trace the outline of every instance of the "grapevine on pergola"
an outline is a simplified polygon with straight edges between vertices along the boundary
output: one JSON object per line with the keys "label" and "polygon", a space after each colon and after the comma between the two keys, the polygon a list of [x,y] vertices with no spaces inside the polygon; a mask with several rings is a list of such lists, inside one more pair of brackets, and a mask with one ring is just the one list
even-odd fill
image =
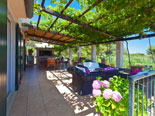
{"label": "grapevine on pergola", "polygon": [[[74,38],[81,38],[71,43],[66,43],[65,45],[71,46],[73,45],[90,44],[102,42],[115,41],[123,40],[126,38],[123,38],[134,34],[140,34],[146,29],[152,32],[151,27],[155,25],[155,0],[75,0],[80,4],[81,8],[79,9],[71,8],[70,5],[75,1],[73,0],[51,0],[51,5],[47,6],[45,6],[45,0],[42,0],[42,3],[39,4],[38,0],[34,5],[34,13],[39,16],[37,21],[33,21],[33,25],[36,25],[39,29],[47,31],[53,31],[65,34],[70,36]],[[57,39],[61,41],[61,37]],[[41,17],[43,17],[43,20],[41,20]]]}

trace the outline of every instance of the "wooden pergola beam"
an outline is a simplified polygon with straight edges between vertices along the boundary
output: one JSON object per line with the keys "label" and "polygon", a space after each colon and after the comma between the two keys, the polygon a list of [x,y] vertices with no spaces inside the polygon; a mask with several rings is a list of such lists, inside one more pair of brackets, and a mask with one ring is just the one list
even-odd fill
{"label": "wooden pergola beam", "polygon": [[[94,23],[94,21],[96,22],[97,21],[105,17],[105,16],[109,16],[107,14],[105,14],[100,17],[97,18],[97,19],[94,20],[95,20],[88,23],[89,26],[91,24]],[[88,11],[91,10],[91,7],[90,8],[88,8],[87,10],[82,13],[83,15],[79,15],[78,18],[79,18],[84,15],[85,13],[88,13],[86,11]],[[68,28],[68,26],[70,26],[72,23],[71,22],[67,26],[61,29],[59,32],[63,31],[65,29]],[[96,5],[99,5],[95,3],[93,6],[95,7]],[[101,3],[99,1],[97,3]],[[88,10],[88,9],[90,9]],[[73,31],[73,32],[75,32]],[[118,11],[118,10],[117,11]]]}
{"label": "wooden pergola beam", "polygon": [[[61,14],[63,14],[63,13],[67,8],[73,1],[74,0],[70,0],[65,6],[63,10],[62,9]],[[57,17],[53,22],[48,29],[48,31],[52,28],[58,19],[60,17]]]}
{"label": "wooden pergola beam", "polygon": [[[50,42],[44,41],[45,42],[43,43],[48,43],[57,45],[61,45],[63,44],[59,44]],[[32,41],[43,42],[43,41],[40,41],[35,39],[31,39]]]}
{"label": "wooden pergola beam", "polygon": [[58,17],[56,17],[56,18],[47,30],[48,31],[52,28],[58,19]]}
{"label": "wooden pergola beam", "polygon": [[[97,21],[105,17],[107,15],[102,15],[102,16],[96,19],[95,21]],[[69,23],[66,27],[59,31],[60,32],[72,24],[73,23]],[[87,24],[89,25],[94,22],[92,22],[92,21]],[[71,32],[74,33],[76,31]]]}
{"label": "wooden pergola beam", "polygon": [[[52,38],[57,35],[59,35],[63,37],[74,38],[75,40],[79,40],[83,41],[83,39],[81,38],[75,38],[68,35],[57,32],[51,31],[45,31],[45,33],[49,32],[55,34],[50,38]],[[59,39],[62,37],[58,38]],[[44,36],[43,35],[43,37],[44,37]]]}
{"label": "wooden pergola beam", "polygon": [[41,7],[44,7],[45,1],[46,0],[42,0]]}
{"label": "wooden pergola beam", "polygon": [[64,36],[65,35],[61,36],[61,37],[56,40],[58,40],[62,39]]}
{"label": "wooden pergola beam", "polygon": [[71,37],[65,40],[66,41],[68,40],[71,39]]}
{"label": "wooden pergola beam", "polygon": [[[105,15],[101,15],[103,16],[97,18],[96,20],[95,18],[95,22],[105,17],[106,16],[108,15],[103,14]],[[92,21],[87,24],[90,24],[95,23]]]}
{"label": "wooden pergola beam", "polygon": [[[66,27],[62,28],[59,32],[60,32],[69,27],[72,23],[70,22]],[[102,16],[96,19],[95,21],[97,21],[105,17],[106,16],[108,15],[102,15]],[[91,23],[95,23],[91,21],[91,22],[88,23],[89,26]],[[74,33],[76,31],[71,32]]]}
{"label": "wooden pergola beam", "polygon": [[[72,37],[68,35],[63,34],[58,32],[48,31],[49,32],[54,33],[54,36],[57,35],[59,35],[63,37],[73,38],[73,37]],[[82,42],[82,39],[80,38],[74,38],[76,40],[81,40]],[[53,36],[51,37],[52,39],[53,37]],[[60,36],[60,38],[61,38],[61,37]]]}
{"label": "wooden pergola beam", "polygon": [[96,28],[84,23],[77,20],[74,20],[74,19],[70,17],[59,13],[53,10],[43,9],[43,11],[47,13],[58,17],[71,22],[82,26],[86,28],[90,29],[99,33],[102,34],[115,38],[116,38],[118,37],[108,34],[110,33],[103,32],[100,30]]}
{"label": "wooden pergola beam", "polygon": [[[99,0],[90,7],[86,10],[80,15],[77,17],[79,18],[85,14],[97,5],[103,1],[104,0]],[[74,1],[72,0],[71,0],[66,4],[65,8],[60,12],[63,13],[68,6]],[[58,20],[58,16],[51,25],[48,30],[49,31],[52,26],[53,28],[53,26],[56,22]],[[59,31],[60,32],[65,29],[73,23],[71,21],[67,26]],[[45,1],[46,0],[43,0],[41,6],[42,7],[44,7],[44,5],[43,5]],[[37,22],[37,27],[39,23],[38,23],[40,21],[41,15],[39,15],[39,21]],[[55,34],[52,36],[52,38],[57,35]],[[45,35],[47,33],[44,33],[44,37]],[[60,39],[63,37],[58,38]]]}
{"label": "wooden pergola beam", "polygon": [[[51,33],[55,35],[59,35],[65,37],[72,38],[74,37],[72,37],[68,35],[57,32],[51,31],[45,31],[46,34],[47,32]],[[38,30],[37,27],[36,27],[32,25],[26,25],[30,28],[36,29],[35,30],[35,32]],[[80,38],[74,38],[76,40],[81,40],[82,42],[82,39]],[[44,30],[38,29],[42,31]],[[36,33],[33,34],[36,35]],[[44,38],[44,37],[45,36],[41,37]],[[51,38],[52,40],[52,37]]]}
{"label": "wooden pergola beam", "polygon": [[86,10],[80,15],[77,17],[79,18],[85,14],[93,8],[102,2],[104,0],[99,0],[90,7]]}
{"label": "wooden pergola beam", "polygon": [[[40,22],[41,16],[42,15],[39,15],[37,23],[37,29],[38,27]],[[44,7],[45,1],[46,0],[42,0],[41,7]]]}
{"label": "wooden pergola beam", "polygon": [[[64,41],[66,41],[72,38],[76,40],[74,41],[78,40],[85,41],[80,38],[75,38],[70,36],[66,36],[67,37],[69,38]],[[65,35],[61,35],[63,36],[57,39],[58,40],[59,40],[63,38],[64,37],[65,37]],[[55,35],[54,34],[54,36],[55,36]]]}
{"label": "wooden pergola beam", "polygon": [[37,29],[38,27],[40,22],[41,16],[42,15],[39,15],[37,23]]}
{"label": "wooden pergola beam", "polygon": [[[64,40],[66,43],[66,41],[71,39],[73,37],[67,37],[69,38]],[[59,40],[63,38],[64,36],[61,37],[56,40]]]}
{"label": "wooden pergola beam", "polygon": [[35,35],[29,34],[27,32],[27,36],[36,37],[45,39],[50,41],[51,40],[56,42],[65,43],[69,43],[71,42],[62,41],[58,40],[45,37],[43,37]]}
{"label": "wooden pergola beam", "polygon": [[[89,11],[94,7],[96,6],[104,0],[98,0],[98,1],[86,10],[81,14],[77,17],[79,18],[85,14]],[[59,31],[60,32],[69,27],[72,23],[71,21],[68,25]]]}
{"label": "wooden pergola beam", "polygon": [[[89,11],[94,7],[103,1],[104,0],[99,0],[94,4],[92,4],[94,5],[90,7],[86,10],[80,15],[77,17],[79,18],[85,14]],[[70,23],[59,31],[60,32],[61,32],[65,29],[69,27],[72,23],[71,21]],[[52,37],[56,36],[56,34],[52,36]]]}
{"label": "wooden pergola beam", "polygon": [[[95,19],[95,20],[88,23],[89,24],[93,23],[99,20],[105,18],[103,17],[109,16],[107,14],[103,14],[103,15]],[[120,11],[120,9],[116,9],[115,12]]]}
{"label": "wooden pergola beam", "polygon": [[81,46],[85,46],[96,45],[101,44],[114,42],[123,41],[133,40],[140,39],[148,38],[155,37],[155,33],[153,34],[151,34],[139,36],[131,37],[118,39],[109,41],[101,42],[94,43],[85,45],[79,45]]}
{"label": "wooden pergola beam", "polygon": [[[65,5],[64,9],[60,12],[62,13],[66,10],[69,5],[74,1],[72,0],[71,0]],[[60,17],[57,17],[48,29],[49,32],[50,30],[54,25],[58,19]],[[50,38],[52,38],[57,35],[55,34]],[[43,36],[47,35],[46,34],[46,32],[45,32]]]}
{"label": "wooden pergola beam", "polygon": [[[107,24],[103,26],[108,26],[112,24],[118,23],[119,22],[124,21],[130,18],[137,16],[138,15],[129,15],[124,18],[117,20],[119,21],[114,21],[108,24]],[[150,12],[148,11],[152,10],[152,7],[146,9],[145,8],[144,13]]]}
{"label": "wooden pergola beam", "polygon": [[65,29],[69,27],[72,23],[70,21],[70,23],[59,31],[60,32],[61,32]]}
{"label": "wooden pergola beam", "polygon": [[61,14],[63,14],[63,13],[73,1],[74,0],[70,0],[65,6],[63,10],[62,9]]}
{"label": "wooden pergola beam", "polygon": [[109,26],[109,25],[117,23],[123,21],[132,17],[135,17],[132,15],[128,16],[127,16],[123,19],[118,20],[120,21],[115,21],[105,25],[103,26]]}

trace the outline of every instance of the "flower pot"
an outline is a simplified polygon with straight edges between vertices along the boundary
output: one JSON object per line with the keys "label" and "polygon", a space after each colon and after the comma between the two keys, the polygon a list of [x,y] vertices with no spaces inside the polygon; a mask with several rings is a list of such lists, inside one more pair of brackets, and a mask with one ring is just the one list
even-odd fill
{"label": "flower pot", "polygon": [[101,60],[101,64],[106,64],[107,62],[105,60]]}

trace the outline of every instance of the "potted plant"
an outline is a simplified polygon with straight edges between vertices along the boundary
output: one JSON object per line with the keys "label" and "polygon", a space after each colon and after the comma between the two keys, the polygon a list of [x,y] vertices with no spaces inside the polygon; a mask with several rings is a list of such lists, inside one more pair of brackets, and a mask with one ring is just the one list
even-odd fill
{"label": "potted plant", "polygon": [[101,63],[103,64],[107,64],[106,59],[105,58],[101,58]]}

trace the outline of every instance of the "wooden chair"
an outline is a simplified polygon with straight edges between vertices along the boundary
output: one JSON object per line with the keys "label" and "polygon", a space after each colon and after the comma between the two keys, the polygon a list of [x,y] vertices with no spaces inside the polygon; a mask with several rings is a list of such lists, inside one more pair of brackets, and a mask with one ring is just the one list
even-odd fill
{"label": "wooden chair", "polygon": [[51,67],[51,66],[55,68],[56,66],[56,61],[53,59],[48,59],[47,62],[47,68]]}
{"label": "wooden chair", "polygon": [[47,62],[45,59],[40,59],[39,57],[38,61],[39,65],[38,63],[39,67],[39,68],[44,67],[46,68]]}

